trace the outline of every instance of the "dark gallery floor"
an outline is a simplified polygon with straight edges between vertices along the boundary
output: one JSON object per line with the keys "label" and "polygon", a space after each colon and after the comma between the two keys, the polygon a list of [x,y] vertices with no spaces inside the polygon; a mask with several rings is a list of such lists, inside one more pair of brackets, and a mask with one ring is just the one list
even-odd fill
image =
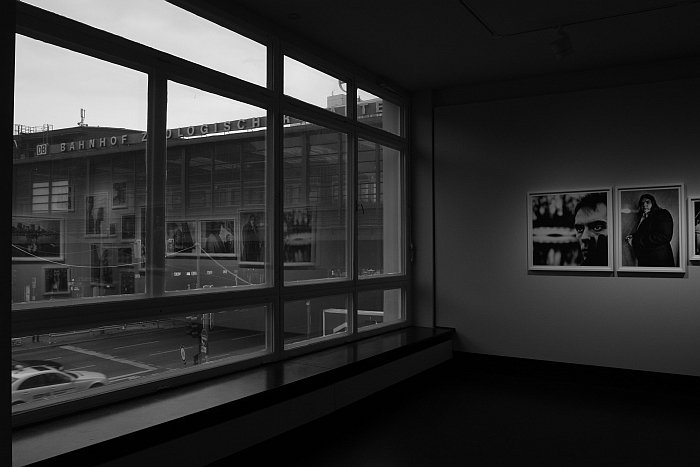
{"label": "dark gallery floor", "polygon": [[697,378],[653,374],[529,361],[525,360],[457,354],[454,359],[309,424],[248,449],[214,464],[220,466],[271,465],[281,460],[284,466],[523,466],[700,466],[700,385]]}

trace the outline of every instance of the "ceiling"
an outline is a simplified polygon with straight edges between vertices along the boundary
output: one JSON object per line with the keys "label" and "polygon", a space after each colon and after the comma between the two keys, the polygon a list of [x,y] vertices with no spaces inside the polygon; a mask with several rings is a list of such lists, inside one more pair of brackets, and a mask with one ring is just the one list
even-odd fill
{"label": "ceiling", "polygon": [[[390,0],[238,0],[227,5],[234,12],[242,7],[274,24],[279,28],[332,51],[335,55],[370,70],[384,79],[409,91],[432,89],[521,78],[553,73],[595,69],[665,60],[700,56],[700,0],[613,0],[603,1],[581,0],[444,0],[422,1]],[[560,26],[570,39],[572,52],[558,59],[551,45]]]}

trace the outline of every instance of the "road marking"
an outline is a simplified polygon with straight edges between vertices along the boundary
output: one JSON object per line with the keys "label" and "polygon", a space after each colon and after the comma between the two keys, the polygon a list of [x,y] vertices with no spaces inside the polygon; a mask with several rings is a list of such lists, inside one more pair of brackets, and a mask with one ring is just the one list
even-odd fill
{"label": "road marking", "polygon": [[60,348],[92,356],[109,360],[130,365],[139,368],[150,371],[154,371],[159,368],[151,366],[145,364],[124,359],[110,355],[73,346],[68,345],[66,346],[61,346]]}
{"label": "road marking", "polygon": [[262,335],[264,335],[264,333],[260,332],[262,333],[256,333],[240,337],[228,339],[232,341],[245,339],[247,338],[254,337]]}
{"label": "road marking", "polygon": [[120,381],[128,379],[136,379],[136,375],[142,374],[145,373],[152,371],[150,370],[142,370],[144,371],[140,371],[123,375],[120,375],[115,377],[109,378],[110,383],[120,382]]}
{"label": "road marking", "polygon": [[145,345],[147,345],[160,342],[161,341],[150,341],[152,342],[147,342],[129,345],[125,346],[117,347],[113,348],[113,350],[117,350],[122,349],[134,347]]}
{"label": "road marking", "polygon": [[96,365],[92,364],[94,365],[89,365],[78,367],[74,367],[67,370],[67,371],[82,370],[88,368],[95,367]]}
{"label": "road marking", "polygon": [[[178,349],[167,350],[150,354],[149,353],[149,357],[154,356],[177,352],[180,352],[180,348],[176,348]],[[193,346],[187,346],[186,345],[185,350],[195,349],[197,347]]]}

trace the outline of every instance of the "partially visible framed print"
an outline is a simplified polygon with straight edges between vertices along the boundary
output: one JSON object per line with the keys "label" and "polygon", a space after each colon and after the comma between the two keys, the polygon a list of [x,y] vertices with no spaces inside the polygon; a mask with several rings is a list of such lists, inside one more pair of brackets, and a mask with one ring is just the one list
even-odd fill
{"label": "partially visible framed print", "polygon": [[528,193],[528,253],[530,270],[591,271],[612,271],[613,267],[612,243],[607,239],[612,232],[612,188],[602,188],[600,189]]}
{"label": "partially visible framed print", "polygon": [[674,273],[685,272],[686,256],[686,232],[684,210],[685,199],[683,184],[674,185],[627,187],[617,188],[616,230],[616,258],[617,270],[621,272],[669,272]]}
{"label": "partially visible framed print", "polygon": [[691,197],[688,202],[689,228],[689,259],[695,261],[700,261],[700,197]]}
{"label": "partially visible framed print", "polygon": [[53,219],[30,217],[13,216],[11,228],[12,241],[11,252],[12,261],[63,261],[64,235],[63,219]]}

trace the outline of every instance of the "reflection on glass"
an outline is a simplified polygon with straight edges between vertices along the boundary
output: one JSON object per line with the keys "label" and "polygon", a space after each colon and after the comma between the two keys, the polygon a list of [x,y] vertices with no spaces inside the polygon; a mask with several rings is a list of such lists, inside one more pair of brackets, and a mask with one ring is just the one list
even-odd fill
{"label": "reflection on glass", "polygon": [[117,2],[106,0],[92,0],[88,3],[81,0],[23,0],[24,2],[53,12],[140,43],[244,80],[263,86],[266,84],[266,47],[248,38],[191,13],[166,1],[121,0]]}
{"label": "reflection on glass", "polygon": [[380,274],[393,274],[402,273],[404,268],[403,247],[404,218],[402,208],[403,184],[402,179],[403,165],[400,151],[365,140],[359,139],[358,144],[358,184],[357,188],[358,206],[358,265],[360,278],[365,278]]}
{"label": "reflection on glass", "polygon": [[16,338],[12,341],[12,404],[25,408],[31,408],[33,402],[56,398],[66,400],[87,390],[102,386],[126,385],[149,378],[157,378],[173,371],[189,370],[201,366],[235,362],[269,352],[268,306],[253,306],[245,308],[218,310],[212,312],[178,316],[162,319]]}
{"label": "reflection on glass", "polygon": [[397,135],[401,135],[403,130],[401,127],[401,110],[400,106],[389,101],[381,98],[361,89],[357,89],[358,97],[356,110],[358,121],[371,126],[376,127]]}
{"label": "reflection on glass", "polygon": [[310,280],[347,278],[348,270],[347,194],[347,135],[312,124],[295,124],[290,120],[284,131],[284,158],[283,162],[284,194],[283,203],[284,279],[286,283]]}
{"label": "reflection on glass", "polygon": [[285,348],[317,341],[328,337],[348,334],[348,309],[349,299],[347,295],[336,295],[303,300],[288,301],[284,305],[284,338]]}
{"label": "reflection on glass", "polygon": [[329,75],[289,57],[284,56],[284,93],[288,95],[303,101],[342,115],[347,115],[346,102],[346,88],[345,83]]}
{"label": "reflection on glass", "polygon": [[[166,251],[166,291],[201,289],[265,284],[268,277],[267,247],[266,168],[266,113],[262,109],[171,82],[169,86],[167,166],[165,239]],[[192,115],[201,116],[202,121],[191,121]]]}
{"label": "reflection on glass", "polygon": [[375,290],[362,292],[358,293],[358,307],[357,326],[360,331],[369,329],[382,324],[387,324],[399,321],[403,319],[402,289],[389,289],[387,290]]}
{"label": "reflection on glass", "polygon": [[[12,304],[145,293],[145,207],[146,191],[144,130],[147,99],[147,77],[143,74],[17,35],[16,60],[11,239],[12,263]],[[66,72],[65,79],[57,79],[54,73],[36,73],[37,63],[58,63]],[[79,108],[82,102],[89,102],[95,113]],[[97,81],[92,78],[95,74],[111,76],[109,80]]]}

